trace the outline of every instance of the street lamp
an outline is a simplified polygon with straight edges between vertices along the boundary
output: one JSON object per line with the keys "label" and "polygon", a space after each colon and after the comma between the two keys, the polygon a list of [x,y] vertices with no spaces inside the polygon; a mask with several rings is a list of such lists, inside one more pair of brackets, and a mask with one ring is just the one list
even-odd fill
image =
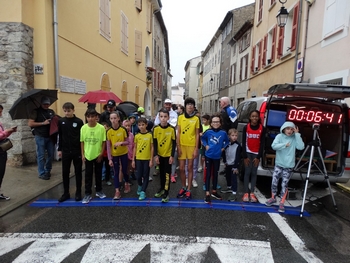
{"label": "street lamp", "polygon": [[288,13],[287,9],[283,6],[287,1],[288,0],[279,0],[279,1],[282,5],[282,6],[278,13],[276,17],[277,19],[277,23],[279,27],[284,27],[286,25],[288,18],[289,13]]}

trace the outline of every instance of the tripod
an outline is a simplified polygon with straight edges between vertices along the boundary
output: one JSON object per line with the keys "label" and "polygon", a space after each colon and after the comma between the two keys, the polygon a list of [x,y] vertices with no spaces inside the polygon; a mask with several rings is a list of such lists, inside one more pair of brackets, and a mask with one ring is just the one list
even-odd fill
{"label": "tripod", "polygon": [[[318,129],[320,128],[319,124],[313,124],[312,128],[313,128],[314,132],[313,133],[313,139],[307,146],[300,158],[294,169],[294,172],[298,171],[304,166],[308,163],[308,167],[303,196],[301,209],[300,213],[300,217],[304,216],[303,215],[305,201],[307,192],[309,179],[311,171],[312,166],[314,165],[324,177],[326,179],[335,210],[337,210],[337,206],[332,192],[330,183],[323,157],[321,151],[321,147],[320,149],[321,143],[318,134]],[[321,161],[322,165],[323,166],[320,168],[317,164],[314,159],[314,157],[315,147],[318,151],[319,157]],[[310,156],[308,161],[301,165],[300,165],[304,156],[308,151],[310,147],[311,146]],[[322,171],[321,168],[324,169]]]}

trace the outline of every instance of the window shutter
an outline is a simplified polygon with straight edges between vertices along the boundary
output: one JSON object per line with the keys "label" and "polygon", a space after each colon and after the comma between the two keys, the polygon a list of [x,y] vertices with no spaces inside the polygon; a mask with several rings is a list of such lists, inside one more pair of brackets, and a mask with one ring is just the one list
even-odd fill
{"label": "window shutter", "polygon": [[135,6],[140,12],[142,9],[142,0],[135,0]]}
{"label": "window shutter", "polygon": [[273,29],[272,34],[272,39],[271,54],[271,63],[274,62],[275,58],[276,48],[276,36],[277,28],[276,25]]}
{"label": "window shutter", "polygon": [[252,48],[252,52],[250,53],[252,53],[251,62],[251,72],[254,73],[254,69],[255,59],[255,44]]}
{"label": "window shutter", "polygon": [[267,46],[268,37],[267,33],[264,37],[263,50],[262,61],[262,65],[263,67],[266,66],[266,62]]}
{"label": "window shutter", "polygon": [[279,30],[278,44],[277,53],[277,58],[280,58],[283,54],[283,49],[284,33],[284,27],[280,27]]}
{"label": "window shutter", "polygon": [[242,77],[244,76],[242,76],[243,64],[243,56],[240,60],[240,71],[239,80],[242,81]]}
{"label": "window shutter", "polygon": [[258,70],[260,70],[261,66],[262,54],[263,46],[262,39],[259,44],[259,48],[258,63]]}
{"label": "window shutter", "polygon": [[291,38],[291,51],[295,50],[296,48],[297,29],[298,25],[299,6],[299,1],[298,4],[295,5],[293,13],[292,33]]}
{"label": "window shutter", "polygon": [[141,63],[142,61],[142,32],[137,30],[135,30],[135,60],[136,62]]}
{"label": "window shutter", "polygon": [[249,78],[248,77],[248,67],[249,55],[248,53],[245,57],[245,79]]}
{"label": "window shutter", "polygon": [[258,19],[258,21],[259,23],[262,19],[263,5],[263,0],[260,0],[259,3]]}

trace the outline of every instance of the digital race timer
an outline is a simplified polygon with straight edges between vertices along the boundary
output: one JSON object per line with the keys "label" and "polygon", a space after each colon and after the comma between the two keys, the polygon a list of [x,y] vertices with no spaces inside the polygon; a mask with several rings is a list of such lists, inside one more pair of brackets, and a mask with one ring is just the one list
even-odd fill
{"label": "digital race timer", "polygon": [[287,111],[287,120],[293,121],[306,122],[316,123],[331,124],[341,124],[342,122],[343,114],[341,113],[330,112],[317,110],[292,109],[291,109]]}

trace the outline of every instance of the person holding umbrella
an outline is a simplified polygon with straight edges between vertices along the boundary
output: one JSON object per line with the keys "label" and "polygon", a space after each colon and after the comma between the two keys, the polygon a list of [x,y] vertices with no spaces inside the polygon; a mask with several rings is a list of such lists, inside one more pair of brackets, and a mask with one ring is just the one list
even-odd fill
{"label": "person holding umbrella", "polygon": [[[37,109],[33,110],[29,117],[28,126],[32,128],[33,133],[35,137],[36,148],[38,169],[38,178],[45,180],[49,180],[51,176],[52,163],[54,154],[54,144],[50,136],[50,123],[52,118],[54,117],[55,113],[52,109],[49,109],[51,102],[49,98],[44,95],[41,99],[41,105]],[[47,157],[45,161],[45,152],[47,152]]]}
{"label": "person holding umbrella", "polygon": [[109,127],[111,127],[110,114],[114,111],[116,110],[116,102],[113,100],[108,100],[107,104],[106,104],[107,109],[102,113],[99,119],[99,123],[107,122],[109,125]]}
{"label": "person holding umbrella", "polygon": [[[7,151],[1,151],[0,149],[0,189],[1,187],[5,172],[7,159]],[[12,133],[17,131],[17,127],[13,127],[9,129],[4,129],[1,122],[0,123],[0,141],[4,140],[5,139],[11,135]],[[10,200],[10,197],[0,194],[0,200]],[[0,118],[2,115],[3,107],[4,106],[0,105]]]}

